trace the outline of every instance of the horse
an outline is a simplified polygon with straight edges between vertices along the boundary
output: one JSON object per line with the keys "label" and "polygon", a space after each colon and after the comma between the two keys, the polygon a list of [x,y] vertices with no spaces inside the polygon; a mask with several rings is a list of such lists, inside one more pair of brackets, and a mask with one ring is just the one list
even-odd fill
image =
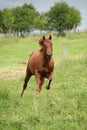
{"label": "horse", "polygon": [[34,75],[36,78],[37,84],[36,93],[36,97],[39,97],[41,89],[42,89],[42,86],[45,80],[46,77],[49,81],[46,87],[48,89],[50,89],[50,85],[53,78],[54,65],[54,61],[52,57],[53,50],[52,43],[52,37],[51,35],[47,38],[46,39],[44,35],[39,41],[39,45],[40,43],[41,49],[39,50],[33,51],[30,55],[27,65],[26,72],[25,80],[24,81],[23,88],[21,94],[21,96],[22,98],[25,88],[26,90],[27,84],[31,76]]}

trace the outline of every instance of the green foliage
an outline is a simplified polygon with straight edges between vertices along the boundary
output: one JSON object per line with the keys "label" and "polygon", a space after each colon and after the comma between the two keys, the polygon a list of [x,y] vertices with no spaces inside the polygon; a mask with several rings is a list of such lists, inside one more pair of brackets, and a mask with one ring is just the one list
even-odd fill
{"label": "green foliage", "polygon": [[6,34],[7,32],[11,33],[11,30],[13,26],[14,20],[14,18],[13,13],[11,9],[6,8],[6,9],[3,10],[3,22],[2,26],[3,24],[2,28],[3,26],[3,30]]}
{"label": "green foliage", "polygon": [[76,9],[73,7],[69,7],[67,3],[63,2],[57,2],[59,3],[54,3],[56,4],[52,7],[51,8],[46,14],[47,15],[49,26],[48,24],[49,28],[49,29],[58,31],[60,34],[63,33],[65,32],[63,31],[69,30],[73,28],[75,25],[75,29],[80,23],[81,19],[80,12]]}
{"label": "green foliage", "polygon": [[44,14],[45,13],[40,14],[39,11],[38,13],[32,4],[29,4],[25,3],[24,5],[20,6],[10,9],[6,8],[2,11],[0,11],[0,31],[3,31],[5,33],[11,33],[12,31],[18,35],[19,37],[19,33],[22,36],[24,36],[24,34],[29,34],[30,29],[35,27],[37,29],[44,30],[55,30],[60,34],[65,34],[63,33],[67,30],[70,30],[74,28],[74,32],[75,31],[77,26],[80,24],[81,20],[81,16],[79,11],[73,7],[69,7],[67,3],[65,2],[57,2],[59,3],[55,3],[55,5],[51,7],[49,11]]}
{"label": "green foliage", "polygon": [[0,32],[2,32],[2,27],[3,21],[2,23],[3,19],[3,15],[1,9],[0,12]]}
{"label": "green foliage", "polygon": [[67,30],[69,30],[73,28],[77,29],[75,28],[80,24],[81,20],[81,16],[79,11],[73,7],[72,6],[69,10],[67,17]]}
{"label": "green foliage", "polygon": [[66,29],[66,18],[68,11],[68,6],[65,2],[63,3],[59,2],[61,3],[54,3],[56,4],[52,7],[51,8],[49,12],[47,13],[48,19],[49,23],[50,21],[51,27],[51,28],[56,30],[60,32],[61,32]]}
{"label": "green foliage", "polygon": [[14,23],[14,27],[15,31],[21,32],[21,35],[23,35],[22,32],[29,31],[29,29],[33,24],[33,20],[35,16],[36,18],[36,14],[37,16],[38,14],[32,4],[29,5],[25,4],[21,7],[16,7],[13,12],[14,12],[15,19]]}
{"label": "green foliage", "polygon": [[46,29],[47,27],[45,26],[49,23],[48,22],[44,15],[43,14],[41,15],[37,15],[39,16],[35,17],[34,22],[34,27],[39,29],[42,30]]}

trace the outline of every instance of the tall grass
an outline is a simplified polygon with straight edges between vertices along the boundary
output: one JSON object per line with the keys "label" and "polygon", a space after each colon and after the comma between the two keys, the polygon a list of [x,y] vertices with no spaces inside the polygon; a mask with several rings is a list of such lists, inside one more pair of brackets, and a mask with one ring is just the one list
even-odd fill
{"label": "tall grass", "polygon": [[[87,128],[87,50],[87,34],[68,34],[65,38],[53,36],[53,43],[54,51],[53,55],[55,62],[54,78],[50,90],[46,90],[45,87],[47,83],[47,79],[40,94],[40,98],[38,100],[35,98],[36,86],[36,81],[34,77],[31,78],[28,85],[23,98],[20,98],[20,93],[21,91],[24,78],[24,73],[19,76],[20,77],[15,77],[12,79],[6,79],[0,80],[0,129],[3,130],[58,130],[86,130]],[[28,57],[32,50],[39,49],[38,42],[39,36],[34,36],[36,37],[28,37],[24,39],[16,38],[0,39],[0,70],[3,69],[2,73],[1,74],[5,73],[6,68],[9,68],[9,72],[12,65],[16,68],[20,68],[20,63],[25,62],[27,61]],[[65,43],[67,47],[67,56],[66,60],[62,60],[61,48],[63,43]],[[21,66],[25,68],[25,65]]]}

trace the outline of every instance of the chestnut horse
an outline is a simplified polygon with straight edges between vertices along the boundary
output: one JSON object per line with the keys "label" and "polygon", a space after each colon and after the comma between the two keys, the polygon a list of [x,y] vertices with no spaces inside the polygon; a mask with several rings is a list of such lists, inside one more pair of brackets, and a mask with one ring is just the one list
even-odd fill
{"label": "chestnut horse", "polygon": [[50,35],[49,38],[45,38],[45,36],[43,36],[43,38],[39,40],[39,44],[41,45],[41,49],[33,52],[32,53],[30,56],[27,66],[25,79],[24,81],[22,93],[21,94],[21,98],[23,94],[25,89],[26,89],[29,78],[33,75],[35,75],[37,82],[36,97],[39,97],[39,94],[40,92],[45,79],[46,77],[49,80],[48,85],[45,87],[48,89],[50,89],[50,85],[53,77],[54,63],[53,59],[52,58],[52,53],[53,51],[51,39],[52,39]]}

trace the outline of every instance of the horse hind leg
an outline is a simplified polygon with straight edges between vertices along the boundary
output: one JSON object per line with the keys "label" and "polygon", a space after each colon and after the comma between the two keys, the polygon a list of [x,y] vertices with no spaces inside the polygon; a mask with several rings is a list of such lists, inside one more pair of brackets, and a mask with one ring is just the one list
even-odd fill
{"label": "horse hind leg", "polygon": [[26,74],[24,82],[23,87],[21,94],[21,96],[22,98],[25,88],[26,90],[27,84],[31,76],[32,75],[30,71],[27,71]]}

